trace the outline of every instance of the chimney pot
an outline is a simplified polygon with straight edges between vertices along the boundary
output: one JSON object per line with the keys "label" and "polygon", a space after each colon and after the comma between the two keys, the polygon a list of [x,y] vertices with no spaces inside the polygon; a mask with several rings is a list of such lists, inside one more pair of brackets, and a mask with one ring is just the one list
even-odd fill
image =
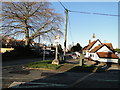
{"label": "chimney pot", "polygon": [[89,40],[89,45],[91,42],[91,40]]}

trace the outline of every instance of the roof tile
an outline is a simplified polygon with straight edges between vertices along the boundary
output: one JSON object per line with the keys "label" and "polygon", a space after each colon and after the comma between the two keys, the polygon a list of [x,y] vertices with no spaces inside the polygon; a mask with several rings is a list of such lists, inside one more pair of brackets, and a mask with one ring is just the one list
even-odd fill
{"label": "roof tile", "polygon": [[118,56],[116,55],[112,52],[97,52],[97,55],[101,58],[109,58],[118,59]]}

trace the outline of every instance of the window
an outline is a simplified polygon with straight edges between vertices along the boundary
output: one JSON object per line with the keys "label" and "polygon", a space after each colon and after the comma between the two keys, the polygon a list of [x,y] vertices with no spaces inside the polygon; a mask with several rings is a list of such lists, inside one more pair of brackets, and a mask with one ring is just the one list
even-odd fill
{"label": "window", "polygon": [[92,57],[92,54],[90,54],[90,57]]}

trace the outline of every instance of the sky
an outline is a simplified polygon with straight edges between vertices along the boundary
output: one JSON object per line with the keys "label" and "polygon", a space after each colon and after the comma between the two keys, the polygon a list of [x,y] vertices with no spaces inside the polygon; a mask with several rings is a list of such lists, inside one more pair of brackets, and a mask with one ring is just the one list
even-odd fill
{"label": "sky", "polygon": [[[92,38],[93,33],[95,33],[97,39],[101,40],[101,42],[112,43],[114,48],[117,48],[118,46],[118,17],[116,16],[107,16],[103,15],[87,14],[71,12],[69,12],[68,18],[69,18],[68,22],[67,37],[67,46],[74,43],[75,46],[77,42],[78,44],[79,42],[82,47],[88,45],[89,39],[93,39]],[[63,5],[69,10],[74,11],[85,12],[96,13],[100,13],[109,14],[118,15],[118,2],[62,2]],[[65,18],[65,13],[63,8],[60,4],[59,2],[51,2],[52,4],[52,8],[53,8],[57,11],[55,12],[61,13],[64,18]],[[63,46],[64,39],[61,36],[60,43]],[[62,26],[64,27],[60,28],[64,31],[65,25]]]}
{"label": "sky", "polygon": [[[76,45],[78,42],[83,47],[87,45],[88,45],[89,39],[92,39],[93,32],[94,34],[95,32],[96,38],[101,40],[101,42],[112,43],[114,48],[117,48],[118,46],[118,17],[116,16],[107,16],[103,15],[87,14],[79,13],[69,12],[68,17],[69,15],[67,34],[67,48],[69,44],[73,45],[72,44]],[[118,0],[83,0],[59,0],[60,1],[61,1],[64,6],[69,10],[76,11],[84,12],[97,13],[113,14],[117,15],[118,13]],[[51,4],[51,8],[54,8],[58,14],[59,12],[64,19],[65,17],[65,11],[61,5],[58,1],[58,0],[53,0],[49,0]],[[64,40],[63,37],[60,37],[60,42],[59,42],[62,46],[62,48],[64,44]],[[63,26],[61,28],[64,34],[65,24],[63,24]],[[41,0],[33,0],[38,2]],[[19,0],[12,0],[15,1],[21,1]],[[29,1],[34,1],[32,0],[26,0]],[[56,2],[51,2],[54,1]],[[43,42],[42,40],[41,42]]]}

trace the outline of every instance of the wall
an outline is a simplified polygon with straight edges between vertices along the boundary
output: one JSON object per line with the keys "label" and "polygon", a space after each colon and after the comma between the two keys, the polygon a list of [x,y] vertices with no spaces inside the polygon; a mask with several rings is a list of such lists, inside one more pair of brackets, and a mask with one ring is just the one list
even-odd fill
{"label": "wall", "polygon": [[9,52],[13,50],[14,50],[14,48],[0,48],[1,49],[0,52],[1,53],[5,53],[6,51],[10,51]]}
{"label": "wall", "polygon": [[97,54],[95,53],[89,53],[89,57],[90,55],[93,60],[98,60],[99,58]]}
{"label": "wall", "polygon": [[88,50],[84,50],[86,51],[82,54],[86,54],[83,56],[87,58],[89,57],[89,51]]}
{"label": "wall", "polygon": [[98,52],[113,52],[106,47],[107,46],[103,46],[102,48],[97,51]]}
{"label": "wall", "polygon": [[118,63],[118,59],[109,59],[103,58],[99,58],[98,61],[103,62],[109,62]]}

